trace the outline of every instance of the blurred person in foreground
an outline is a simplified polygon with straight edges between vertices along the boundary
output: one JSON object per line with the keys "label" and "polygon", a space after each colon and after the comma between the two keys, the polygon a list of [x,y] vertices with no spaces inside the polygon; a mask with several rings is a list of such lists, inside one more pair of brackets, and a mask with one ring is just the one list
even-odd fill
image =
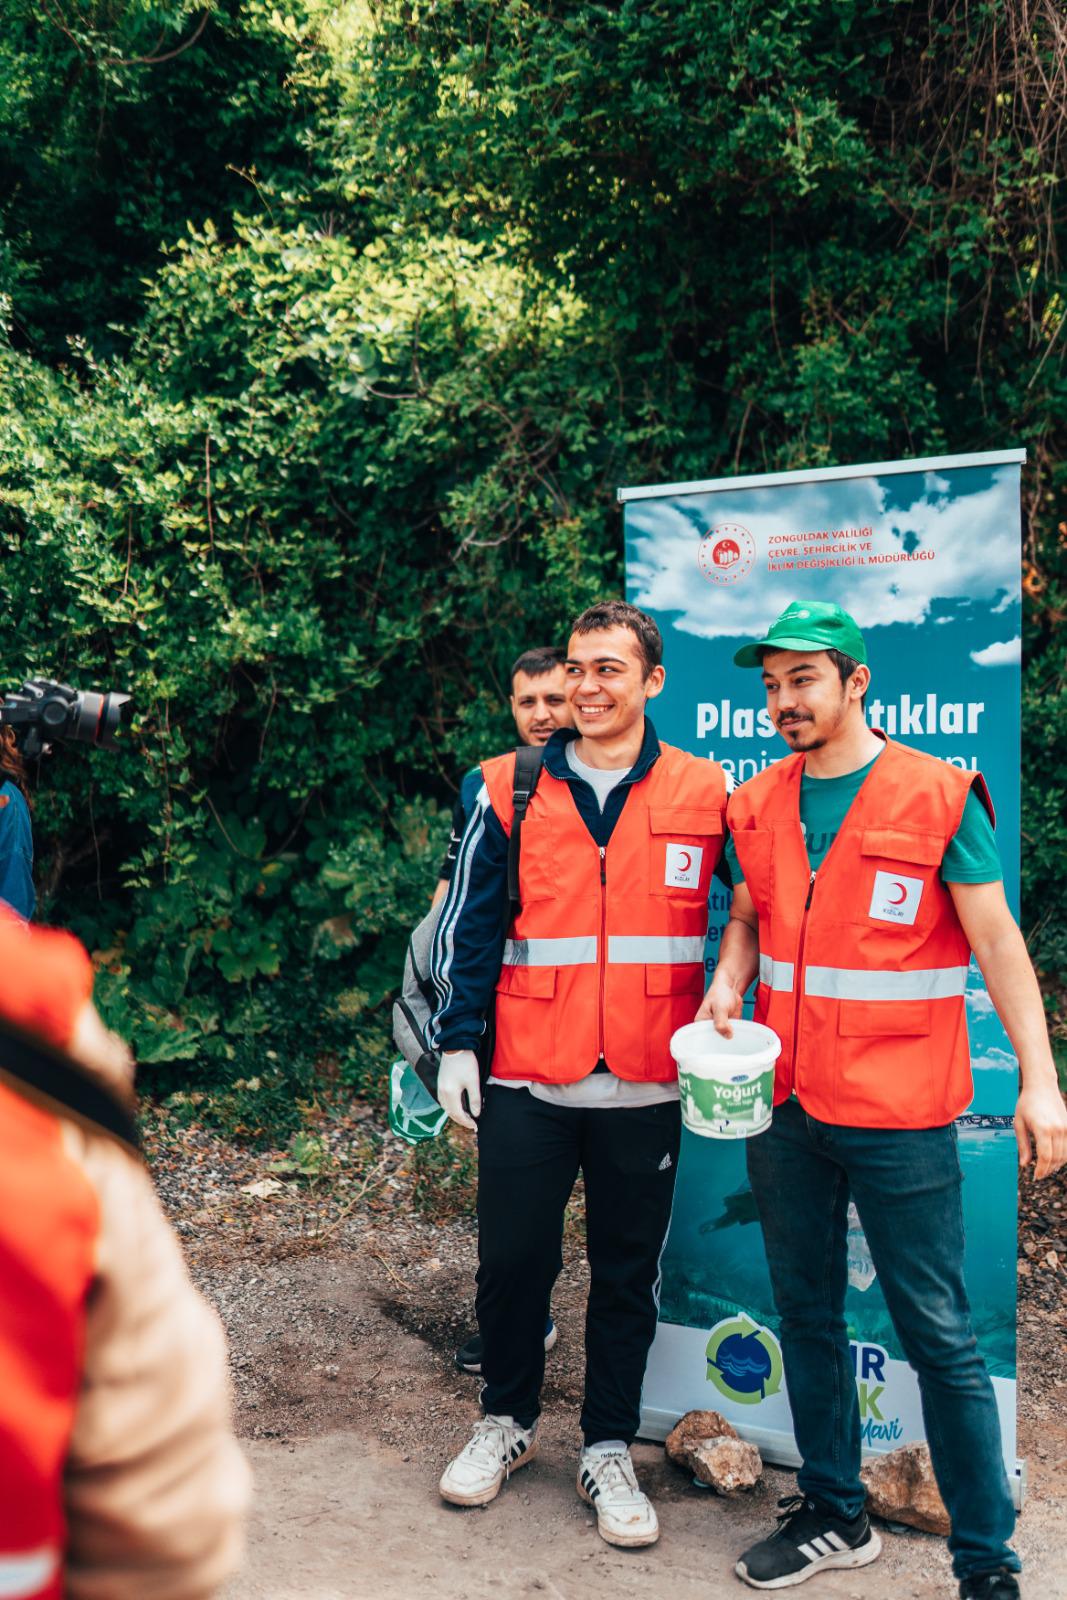
{"label": "blurred person in foreground", "polygon": [[[232,1434],[224,1339],[216,1316],[194,1289],[146,1170],[130,1145],[113,1131],[133,1112],[132,1062],[125,1044],[105,1028],[90,999],[93,972],[85,949],[68,933],[29,926],[0,906],[0,1595],[6,1600],[207,1600],[238,1565],[250,1476]],[[27,1051],[44,1064],[34,1087],[23,1078]]]}

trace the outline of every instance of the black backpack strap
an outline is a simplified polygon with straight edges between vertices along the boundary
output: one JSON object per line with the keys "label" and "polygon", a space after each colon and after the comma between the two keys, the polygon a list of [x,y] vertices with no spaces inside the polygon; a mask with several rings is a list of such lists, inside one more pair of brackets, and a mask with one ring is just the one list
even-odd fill
{"label": "black backpack strap", "polygon": [[134,1115],[113,1094],[63,1054],[37,1039],[0,1020],[0,1079],[16,1092],[55,1113],[69,1115],[92,1131],[102,1131],[117,1139],[136,1154],[140,1154],[140,1139]]}
{"label": "black backpack strap", "polygon": [[508,852],[508,893],[510,908],[509,920],[517,913],[521,905],[519,882],[519,870],[522,826],[529,803],[536,790],[542,768],[544,751],[543,746],[519,746],[515,753],[515,766],[513,784],[513,817]]}

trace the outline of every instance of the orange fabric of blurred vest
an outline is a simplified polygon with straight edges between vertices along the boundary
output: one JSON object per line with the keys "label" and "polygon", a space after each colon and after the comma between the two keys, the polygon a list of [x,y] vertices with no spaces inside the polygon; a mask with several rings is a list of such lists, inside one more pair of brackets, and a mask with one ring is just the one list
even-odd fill
{"label": "orange fabric of blurred vest", "polygon": [[[62,1593],[61,1558],[65,1535],[61,1478],[81,1379],[87,1295],[92,1276],[99,1221],[96,1194],[64,1149],[61,1119],[0,1082],[0,1594],[23,1600],[58,1600]],[[0,1016],[62,1048],[69,1040],[77,1013],[92,989],[88,954],[69,934],[30,926],[0,905]]]}
{"label": "orange fabric of blurred vest", "polygon": [[775,1104],[794,1092],[812,1117],[836,1125],[912,1129],[946,1124],[967,1107],[973,1091],[964,1005],[971,950],[939,870],[972,786],[993,815],[984,779],[888,739],[848,812],[816,875],[810,869],[798,810],[804,757],[791,755],[761,772],[730,796],[729,822],[742,873],[758,913],[760,964],[755,1018],[773,1028],[784,1044],[776,1071]]}
{"label": "orange fabric of blurred vest", "polygon": [[0,1083],[0,1449],[0,1594],[24,1600],[61,1600],[61,1560],[64,1543],[63,1470],[79,1392],[83,1358],[86,1300],[92,1277],[99,1220],[97,1198],[85,1177],[64,1151],[61,1120]]}
{"label": "orange fabric of blurred vest", "polygon": [[[704,954],[710,881],[723,849],[726,786],[720,766],[663,744],[660,755],[646,775],[632,785],[606,847],[597,846],[578,811],[568,783],[543,770],[522,826],[520,870],[521,909],[509,927],[496,993],[496,1032],[492,1076],[548,1083],[574,1083],[593,1071],[601,1057],[619,1078],[634,1081],[671,1081],[677,1070],[668,1046],[673,1031],[692,1020],[704,991]],[[512,831],[514,752],[486,762],[482,769],[493,809],[507,836]]]}

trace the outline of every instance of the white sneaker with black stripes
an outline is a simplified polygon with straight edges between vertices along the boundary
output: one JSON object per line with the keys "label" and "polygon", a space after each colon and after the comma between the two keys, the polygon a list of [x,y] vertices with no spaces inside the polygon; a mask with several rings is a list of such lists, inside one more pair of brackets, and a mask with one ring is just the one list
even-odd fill
{"label": "white sneaker with black stripes", "polygon": [[468,1444],[449,1464],[440,1480],[439,1491],[443,1499],[458,1506],[480,1506],[494,1500],[506,1478],[537,1456],[536,1424],[528,1429],[521,1428],[512,1417],[486,1414],[476,1425]]}
{"label": "white sneaker with black stripes", "polygon": [[623,1547],[639,1547],[653,1544],[659,1539],[659,1525],[654,1507],[638,1485],[629,1451],[625,1445],[594,1445],[582,1449],[578,1467],[577,1488],[580,1497],[592,1506],[596,1513],[599,1534],[610,1544]]}
{"label": "white sneaker with black stripes", "polygon": [[800,1494],[779,1500],[778,1526],[775,1532],[746,1551],[736,1565],[735,1572],[749,1586],[762,1589],[778,1589],[800,1584],[822,1570],[861,1567],[875,1560],[881,1551],[881,1541],[862,1509],[851,1521],[824,1509],[816,1502]]}

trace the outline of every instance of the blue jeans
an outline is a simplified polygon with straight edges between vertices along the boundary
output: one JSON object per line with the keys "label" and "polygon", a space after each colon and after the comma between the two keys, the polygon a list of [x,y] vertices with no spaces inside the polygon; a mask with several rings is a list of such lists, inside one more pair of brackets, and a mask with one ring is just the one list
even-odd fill
{"label": "blue jeans", "polygon": [[964,1241],[960,1170],[954,1125],[918,1130],[887,1130],[837,1126],[819,1122],[793,1098],[775,1109],[771,1129],[747,1143],[749,1181],[758,1207],[781,1329],[784,1369],[801,1460],[797,1487],[844,1517],[853,1518],[862,1507],[860,1414],[844,1310],[847,1281],[847,1208],[850,1197],[856,1205],[887,1306],[908,1361],[918,1375],[923,1415],[936,1477],[953,1525],[948,1542],[957,1579],[1003,1566],[1019,1571],[1020,1560],[1008,1547],[1016,1517],[1003,1463],[1001,1437],[993,1388],[976,1345],[963,1278]]}

